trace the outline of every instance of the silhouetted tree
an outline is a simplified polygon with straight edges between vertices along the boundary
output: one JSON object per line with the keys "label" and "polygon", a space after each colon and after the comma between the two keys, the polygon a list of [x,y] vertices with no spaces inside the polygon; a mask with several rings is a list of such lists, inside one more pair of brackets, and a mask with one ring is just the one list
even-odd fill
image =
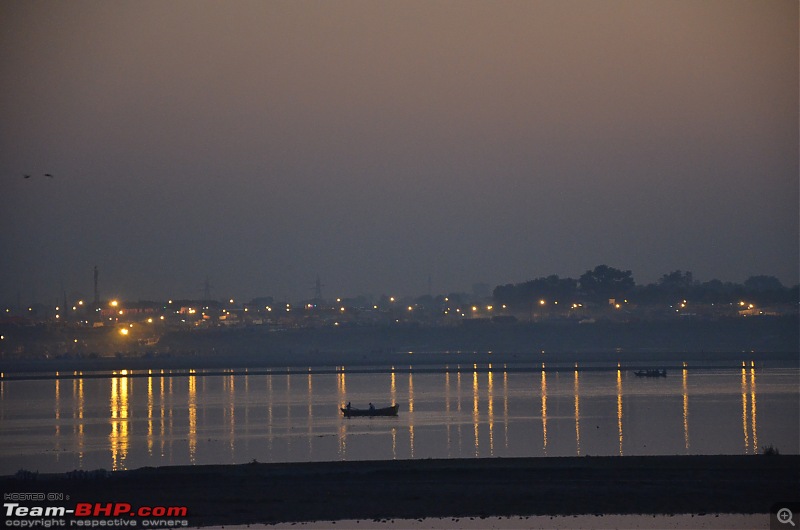
{"label": "silhouetted tree", "polygon": [[561,278],[556,275],[547,276],[514,285],[510,284],[496,287],[493,292],[493,297],[496,303],[518,308],[524,308],[543,299],[550,301],[573,301],[577,292],[577,280],[570,278]]}
{"label": "silhouetted tree", "polygon": [[688,271],[684,272],[677,270],[664,275],[658,280],[659,285],[668,290],[686,290],[690,288],[694,285],[692,272]]}
{"label": "silhouetted tree", "polygon": [[751,276],[745,280],[744,285],[748,292],[759,293],[768,292],[772,291],[777,292],[784,290],[784,286],[778,279],[773,276],[761,275],[756,276]]}
{"label": "silhouetted tree", "polygon": [[592,270],[588,271],[581,276],[579,280],[581,290],[590,300],[600,303],[612,298],[619,298],[624,296],[633,289],[635,283],[630,270],[624,271],[605,265],[599,265]]}
{"label": "silhouetted tree", "polygon": [[792,290],[785,288],[781,282],[773,276],[762,275],[748,277],[743,284],[744,290],[744,296],[750,300],[760,304],[789,303],[793,301]]}

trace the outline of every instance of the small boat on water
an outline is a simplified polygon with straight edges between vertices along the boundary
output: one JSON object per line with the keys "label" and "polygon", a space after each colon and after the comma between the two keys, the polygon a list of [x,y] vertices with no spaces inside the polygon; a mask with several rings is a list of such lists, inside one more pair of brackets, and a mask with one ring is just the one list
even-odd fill
{"label": "small boat on water", "polygon": [[666,377],[667,373],[665,369],[659,370],[658,368],[654,370],[639,370],[634,372],[636,376],[641,377]]}
{"label": "small boat on water", "polygon": [[365,416],[369,417],[376,416],[398,416],[399,405],[395,404],[389,407],[381,408],[377,408],[371,407],[367,409],[352,408],[348,402],[348,406],[340,409],[344,417],[361,417]]}

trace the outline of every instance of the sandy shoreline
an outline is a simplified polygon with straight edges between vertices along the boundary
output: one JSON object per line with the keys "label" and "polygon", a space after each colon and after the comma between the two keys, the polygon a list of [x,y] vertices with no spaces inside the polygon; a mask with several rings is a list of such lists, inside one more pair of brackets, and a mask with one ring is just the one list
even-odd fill
{"label": "sandy shoreline", "polygon": [[800,494],[800,455],[776,456],[695,456],[539,458],[380,461],[163,467],[117,472],[102,479],[70,478],[62,474],[40,475],[34,480],[23,481],[10,476],[0,478],[4,492],[36,491],[61,492],[87,503],[125,502],[135,506],[187,506],[189,523],[194,526],[350,520],[373,521],[395,519],[542,516],[585,514],[767,514],[776,502],[797,501]]}
{"label": "sandy shoreline", "polygon": [[348,520],[307,522],[303,523],[281,523],[274,525],[218,526],[206,527],[207,530],[289,530],[380,530],[514,530],[537,529],[564,530],[592,529],[659,530],[696,530],[700,529],[733,530],[751,530],[757,528],[769,528],[770,516],[766,514],[714,514],[698,515],[694,514],[664,515],[642,514],[606,515],[594,514],[589,515],[555,516],[531,516],[443,518],[397,519],[377,521]]}

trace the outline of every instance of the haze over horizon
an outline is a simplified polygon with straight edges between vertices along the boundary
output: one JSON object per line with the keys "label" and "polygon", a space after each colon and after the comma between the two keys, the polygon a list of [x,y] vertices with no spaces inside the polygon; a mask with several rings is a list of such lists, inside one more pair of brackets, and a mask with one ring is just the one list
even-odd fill
{"label": "haze over horizon", "polygon": [[742,281],[752,275],[776,275],[787,287],[798,284],[800,257],[798,2],[791,0],[607,1],[433,2],[123,1],[111,3],[9,0],[0,4],[0,287],[0,303],[51,301],[65,291],[92,294],[92,267],[100,267],[101,295],[134,299],[199,298],[208,277],[213,298],[271,296],[296,300],[313,296],[313,281],[320,275],[326,296],[409,294],[440,293],[470,290],[473,283],[506,284],[554,274],[576,278],[599,263],[632,271],[637,283],[648,283],[675,269],[692,271],[696,280]]}

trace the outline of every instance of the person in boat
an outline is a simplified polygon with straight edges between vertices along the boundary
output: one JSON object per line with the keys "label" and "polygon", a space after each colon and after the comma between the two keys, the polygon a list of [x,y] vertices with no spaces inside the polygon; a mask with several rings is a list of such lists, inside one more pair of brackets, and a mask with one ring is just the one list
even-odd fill
{"label": "person in boat", "polygon": [[373,404],[371,403],[369,403],[369,409],[371,412],[375,410],[375,408]]}
{"label": "person in boat", "polygon": [[351,404],[349,401],[346,406],[346,408],[349,412],[351,409]]}

